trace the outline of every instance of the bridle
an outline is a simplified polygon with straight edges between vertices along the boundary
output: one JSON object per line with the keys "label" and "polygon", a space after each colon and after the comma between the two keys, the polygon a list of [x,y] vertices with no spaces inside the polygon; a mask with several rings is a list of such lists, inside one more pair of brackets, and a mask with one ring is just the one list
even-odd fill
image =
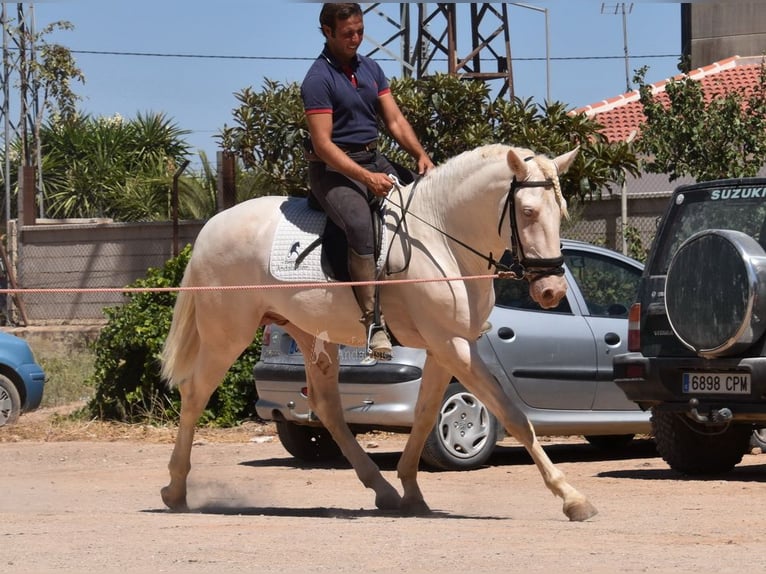
{"label": "bridle", "polygon": [[[509,192],[506,198],[506,204],[503,210],[498,227],[498,234],[502,235],[502,226],[507,212],[509,216],[511,231],[511,250],[512,262],[510,266],[496,265],[499,273],[502,278],[506,272],[513,278],[526,279],[531,282],[549,276],[555,275],[560,276],[564,274],[563,264],[564,260],[563,256],[552,258],[528,258],[524,254],[517,227],[515,202],[517,189],[533,187],[542,187],[546,189],[554,188],[554,182],[550,178],[540,181],[520,181],[514,176],[511,182]],[[501,266],[508,269],[500,269]]]}
{"label": "bridle", "polygon": [[[499,277],[507,279],[527,279],[530,283],[548,276],[560,276],[564,274],[563,264],[564,260],[563,256],[552,258],[529,258],[525,257],[517,228],[515,203],[516,193],[518,189],[530,187],[542,187],[546,189],[555,188],[554,181],[550,178],[540,181],[519,181],[513,176],[498,226],[498,234],[502,236],[502,228],[506,212],[509,214],[511,231],[511,251],[512,261],[509,266],[496,259],[491,252],[486,255],[415,214],[411,213],[409,209],[419,178],[415,180],[406,205],[399,205],[390,197],[386,199],[401,209],[401,216],[393,235],[398,234],[408,215],[415,218],[476,255],[489,263],[488,268],[495,268]],[[401,190],[400,184],[393,186]]]}

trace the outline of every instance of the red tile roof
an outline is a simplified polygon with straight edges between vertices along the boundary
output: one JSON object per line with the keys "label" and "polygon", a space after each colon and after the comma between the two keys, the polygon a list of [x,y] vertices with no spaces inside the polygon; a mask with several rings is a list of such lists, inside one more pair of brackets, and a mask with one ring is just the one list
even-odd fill
{"label": "red tile roof", "polygon": [[[702,82],[707,101],[718,95],[738,90],[746,98],[759,82],[761,65],[764,61],[762,57],[746,57],[735,56],[689,72],[688,77]],[[572,113],[584,113],[604,126],[602,133],[611,141],[622,141],[628,139],[633,133],[637,133],[645,119],[638,91],[634,90],[606,100],[576,109]],[[665,80],[651,85],[653,93],[664,103],[668,103],[665,87],[669,80]],[[672,78],[676,80],[682,79],[684,75],[680,74]]]}

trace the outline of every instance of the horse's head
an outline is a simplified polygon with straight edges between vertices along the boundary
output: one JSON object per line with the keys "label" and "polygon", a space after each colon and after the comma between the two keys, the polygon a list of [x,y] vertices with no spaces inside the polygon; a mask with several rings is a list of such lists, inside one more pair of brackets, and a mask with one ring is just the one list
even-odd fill
{"label": "horse's head", "polygon": [[560,225],[562,216],[568,218],[566,202],[561,192],[558,176],[566,171],[574,160],[579,148],[557,157],[552,160],[544,156],[532,154],[517,148],[512,148],[507,155],[509,165],[514,174],[508,201],[511,213],[512,235],[512,249],[514,256],[522,266],[530,285],[530,296],[543,308],[555,307],[566,293],[566,282],[563,276],[563,262],[560,239]]}

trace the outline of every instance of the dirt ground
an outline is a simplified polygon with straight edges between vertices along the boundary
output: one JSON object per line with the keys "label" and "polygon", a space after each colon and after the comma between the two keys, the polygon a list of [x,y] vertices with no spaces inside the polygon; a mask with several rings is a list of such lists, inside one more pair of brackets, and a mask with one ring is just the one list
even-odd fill
{"label": "dirt ground", "polygon": [[[250,425],[230,431],[201,431],[193,453],[189,497],[192,513],[172,514],[163,508],[158,491],[167,481],[167,466],[174,431],[100,424],[63,424],[48,411],[23,415],[18,426],[0,429],[0,573],[78,572],[129,573],[330,572],[334,573],[529,572],[564,573],[667,572],[762,572],[766,563],[760,551],[764,523],[760,503],[766,478],[766,455],[750,453],[736,470],[723,478],[688,480],[671,471],[657,455],[650,439],[640,440],[617,455],[607,456],[573,437],[545,441],[548,453],[574,486],[589,496],[601,513],[586,523],[570,523],[564,518],[559,501],[547,492],[534,465],[522,449],[507,439],[485,468],[467,473],[422,471],[420,483],[434,514],[428,517],[406,518],[375,510],[372,493],[361,486],[351,469],[341,466],[307,466],[292,459],[279,444],[270,425]],[[385,474],[397,487],[395,465],[406,436],[379,434],[361,436],[362,443]]]}

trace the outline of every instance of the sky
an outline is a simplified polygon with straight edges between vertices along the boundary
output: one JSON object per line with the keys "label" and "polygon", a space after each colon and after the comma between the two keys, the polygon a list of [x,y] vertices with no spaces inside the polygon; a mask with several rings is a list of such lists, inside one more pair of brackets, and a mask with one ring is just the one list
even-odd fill
{"label": "sky", "polygon": [[[68,20],[75,30],[58,32],[48,38],[69,48],[85,76],[85,85],[75,85],[75,91],[82,97],[81,110],[92,115],[135,117],[138,112],[163,112],[181,128],[191,132],[186,138],[194,151],[203,150],[213,162],[218,148],[214,135],[232,121],[232,109],[238,106],[234,94],[249,86],[259,91],[266,79],[299,83],[324,44],[317,27],[320,4],[308,2],[270,2],[251,0],[50,0],[34,2],[35,25],[38,30],[53,21]],[[681,46],[680,4],[673,2],[627,1],[625,27],[619,7],[622,3],[587,0],[547,0],[508,5],[515,95],[542,103],[549,91],[551,98],[575,108],[622,94],[637,68],[648,65],[646,80],[652,83],[676,75]],[[360,51],[365,54],[374,47],[370,39],[381,42],[390,36],[392,30],[383,17],[368,14],[365,18],[366,40]],[[468,6],[464,3],[458,5],[458,57],[471,51]],[[401,76],[401,65],[379,53],[380,62],[389,77]],[[384,3],[379,10],[398,17],[397,3]],[[436,63],[430,70],[446,72],[446,62]],[[546,43],[549,47],[550,74],[546,70]],[[626,37],[629,71],[626,76]],[[191,168],[200,165],[195,156]],[[498,20],[484,20],[497,26]]]}

